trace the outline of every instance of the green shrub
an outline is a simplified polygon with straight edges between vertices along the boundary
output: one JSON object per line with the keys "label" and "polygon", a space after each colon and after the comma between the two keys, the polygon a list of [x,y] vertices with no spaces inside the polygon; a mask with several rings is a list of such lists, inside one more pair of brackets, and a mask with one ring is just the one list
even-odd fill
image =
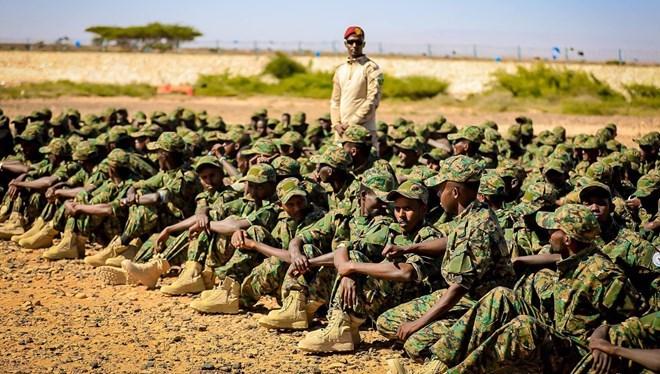
{"label": "green shrub", "polygon": [[401,78],[397,78],[392,76],[386,75],[384,79],[382,94],[384,98],[394,98],[416,100],[435,97],[439,94],[445,93],[448,87],[448,83],[431,77],[419,76],[410,76]]}
{"label": "green shrub", "polygon": [[67,80],[61,80],[50,82],[25,83],[15,86],[0,88],[0,98],[7,99],[15,99],[36,97],[47,98],[53,98],[63,96],[118,96],[149,97],[155,95],[156,91],[155,87],[145,84],[130,84],[126,85],[91,83],[78,83]]}
{"label": "green shrub", "polygon": [[330,98],[332,91],[333,84],[332,80],[333,76],[330,72],[311,72],[310,73],[296,74],[290,77],[282,79],[279,83],[269,86],[265,91],[273,95],[281,95],[314,98]]}
{"label": "green shrub", "polygon": [[305,73],[306,71],[305,67],[292,59],[285,54],[280,52],[278,52],[270,61],[265,67],[263,73],[272,75],[279,79],[287,78],[297,74]]}
{"label": "green shrub", "polygon": [[200,75],[194,87],[194,91],[196,95],[209,96],[238,96],[248,94],[253,94],[262,93],[266,90],[267,84],[263,83],[256,77],[230,76],[226,73],[219,75]]}
{"label": "green shrub", "polygon": [[576,71],[565,69],[553,68],[541,63],[535,65],[528,69],[518,65],[516,73],[510,73],[500,70],[494,73],[496,88],[501,88],[511,92],[514,97],[553,98],[558,98],[584,96],[593,96],[607,100],[611,99],[622,100],[623,96],[614,90],[607,84],[599,80],[591,74],[581,71]]}

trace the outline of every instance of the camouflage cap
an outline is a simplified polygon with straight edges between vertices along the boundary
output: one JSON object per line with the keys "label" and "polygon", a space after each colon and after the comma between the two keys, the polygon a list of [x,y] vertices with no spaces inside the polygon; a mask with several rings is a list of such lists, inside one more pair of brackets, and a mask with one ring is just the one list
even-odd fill
{"label": "camouflage cap", "polygon": [[388,126],[386,122],[381,120],[379,120],[376,125],[376,130],[382,132],[387,133],[388,131]]}
{"label": "camouflage cap", "polygon": [[28,117],[30,120],[34,120],[45,121],[50,120],[52,117],[52,112],[50,109],[46,108],[41,108],[43,109],[33,111]]}
{"label": "camouflage cap", "polygon": [[479,193],[485,196],[505,196],[505,184],[504,180],[500,177],[494,169],[489,169],[484,172],[481,177],[478,192]]}
{"label": "camouflage cap", "polygon": [[290,157],[286,156],[279,156],[272,161],[271,164],[276,171],[277,176],[282,177],[288,177],[292,176],[295,177],[300,176],[300,163],[296,160]]}
{"label": "camouflage cap", "polygon": [[163,112],[154,112],[151,117],[151,123],[163,126],[169,125],[170,123],[170,118]]}
{"label": "camouflage cap", "polygon": [[655,146],[660,145],[660,132],[656,131],[652,131],[638,138],[632,139],[641,146]]}
{"label": "camouflage cap", "polygon": [[278,153],[277,147],[272,140],[262,138],[254,142],[250,148],[242,151],[241,154],[248,156],[257,155],[261,155],[270,156]]}
{"label": "camouflage cap", "polygon": [[348,142],[362,144],[371,144],[371,136],[368,130],[364,126],[356,125],[349,125],[346,129],[341,137],[342,144],[344,142]]}
{"label": "camouflage cap", "polygon": [[185,144],[190,147],[201,146],[204,144],[205,140],[203,136],[198,133],[193,131],[190,131],[183,135],[182,138],[183,139]]}
{"label": "camouflage cap", "polygon": [[520,142],[522,133],[521,132],[521,126],[518,124],[512,124],[503,135],[503,139],[512,142],[516,143]]}
{"label": "camouflage cap", "polygon": [[304,140],[302,136],[299,132],[295,131],[289,131],[282,135],[282,136],[277,142],[278,146],[287,145],[296,148],[302,148],[304,144]]}
{"label": "camouflage cap", "polygon": [[649,173],[639,178],[637,182],[636,189],[633,195],[636,197],[647,197],[651,195],[656,191],[660,189],[660,176],[656,173]]}
{"label": "camouflage cap", "polygon": [[502,177],[506,177],[517,178],[524,174],[525,172],[524,168],[517,162],[509,159],[506,159],[499,162],[497,169],[498,174]]}
{"label": "camouflage cap", "polygon": [[305,139],[310,139],[311,137],[318,136],[323,136],[324,132],[322,126],[317,123],[313,123],[308,127],[306,132],[305,135]]}
{"label": "camouflage cap", "polygon": [[458,132],[458,129],[455,124],[448,122],[444,122],[436,132],[440,134],[452,134]]}
{"label": "camouflage cap", "polygon": [[329,121],[331,121],[331,117],[330,113],[325,113],[325,114],[317,118],[320,120]]}
{"label": "camouflage cap", "polygon": [[205,129],[209,130],[213,130],[226,131],[226,124],[221,116],[215,116],[210,119],[205,127]]}
{"label": "camouflage cap", "polygon": [[350,166],[352,162],[352,158],[343,148],[337,147],[331,147],[326,150],[323,154],[313,155],[310,159],[313,163],[318,164],[324,164],[332,167],[337,169],[346,170]]}
{"label": "camouflage cap", "polygon": [[62,138],[53,138],[47,146],[40,147],[39,149],[40,153],[47,154],[53,154],[57,156],[65,156],[70,154],[71,150],[70,146],[66,140]]}
{"label": "camouflage cap", "polygon": [[400,142],[401,141],[407,137],[413,135],[413,132],[409,131],[411,130],[407,128],[401,128],[393,127],[388,130],[387,135],[389,139],[391,139],[396,142]]}
{"label": "camouflage cap", "polygon": [[125,167],[129,166],[130,162],[130,158],[127,152],[119,148],[115,148],[109,153],[107,157],[107,161],[110,166],[118,168],[121,167]]}
{"label": "camouflage cap", "polygon": [[264,118],[268,116],[268,112],[267,109],[263,108],[257,111],[252,114],[251,118]]}
{"label": "camouflage cap", "polygon": [[415,180],[420,182],[424,184],[428,187],[431,186],[426,185],[425,181],[437,175],[437,172],[428,167],[424,165],[414,165],[411,170],[407,177],[408,180]]}
{"label": "camouflage cap", "polygon": [[147,144],[147,149],[154,151],[155,150],[163,150],[167,152],[182,152],[185,148],[185,143],[181,136],[174,132],[163,132],[158,138],[155,142],[151,142]]}
{"label": "camouflage cap", "polygon": [[251,166],[245,176],[239,179],[240,182],[263,183],[272,182],[276,182],[276,171],[270,164],[261,163]]}
{"label": "camouflage cap", "polygon": [[279,183],[276,188],[278,198],[282,204],[286,204],[293,196],[298,196],[307,197],[307,194],[300,180],[291,176],[290,178],[286,178]]}
{"label": "camouflage cap", "polygon": [[159,126],[155,124],[150,124],[143,127],[138,131],[132,133],[129,135],[133,138],[146,137],[152,139],[157,139],[159,136],[163,131],[163,129]]}
{"label": "camouflage cap", "polygon": [[72,155],[72,159],[78,161],[83,161],[87,160],[93,156],[97,154],[98,150],[97,145],[92,141],[87,140],[83,140],[77,144],[74,151]]}
{"label": "camouflage cap", "polygon": [[566,130],[564,127],[560,126],[556,126],[550,130],[553,135],[558,142],[564,142],[566,138]]}
{"label": "camouflage cap", "polygon": [[41,139],[42,133],[40,125],[31,124],[24,128],[26,129],[14,138],[17,140],[29,142]]}
{"label": "camouflage cap", "polygon": [[371,190],[379,199],[384,200],[387,198],[388,193],[397,187],[397,182],[393,175],[387,171],[376,168],[370,168],[360,175],[360,181],[363,186]]}
{"label": "camouflage cap", "polygon": [[108,132],[108,137],[107,141],[110,143],[115,143],[127,138],[128,137],[128,133],[126,129],[124,127],[120,126],[113,126]]}
{"label": "camouflage cap", "polygon": [[516,210],[524,215],[528,215],[538,211],[544,207],[555,206],[558,195],[558,191],[551,185],[543,181],[539,181],[529,185],[521,198],[521,202],[516,206]]}
{"label": "camouflage cap", "polygon": [[524,136],[529,137],[533,136],[533,127],[532,123],[525,123],[521,124],[521,135]]}
{"label": "camouflage cap", "polygon": [[492,141],[484,141],[480,144],[478,149],[480,153],[485,154],[493,154],[498,153],[498,147],[496,142]]}
{"label": "camouflage cap", "polygon": [[456,133],[448,135],[448,139],[452,141],[462,140],[463,139],[467,140],[471,142],[478,143],[482,141],[483,137],[483,131],[480,127],[476,126],[466,126],[462,128]]}
{"label": "camouflage cap", "polygon": [[294,114],[292,118],[292,123],[295,124],[301,124],[303,121],[303,117],[307,117],[306,116],[305,112],[298,112]]}
{"label": "camouflage cap", "polygon": [[579,144],[575,144],[575,147],[581,149],[598,149],[602,146],[601,145],[598,140],[595,136],[588,136],[581,140]]}
{"label": "camouflage cap", "polygon": [[592,243],[600,234],[600,226],[594,214],[585,206],[577,204],[567,204],[560,207],[553,212],[538,212],[536,215],[536,222],[541,227],[550,230],[561,230],[568,236],[573,239],[587,244]]}
{"label": "camouflage cap", "polygon": [[20,124],[27,124],[28,120],[28,118],[22,115],[18,115],[12,118],[11,123]]}
{"label": "camouflage cap", "polygon": [[534,123],[533,122],[531,118],[524,116],[519,116],[515,118],[515,122],[521,125],[528,124],[530,125]]}
{"label": "camouflage cap", "polygon": [[198,172],[201,170],[202,166],[211,166],[219,169],[223,172],[223,168],[218,158],[214,156],[210,155],[206,155],[199,158],[195,164],[194,168]]}
{"label": "camouflage cap", "polygon": [[247,136],[244,132],[237,130],[233,129],[225,133],[219,132],[218,135],[218,140],[221,141],[230,141],[234,143],[241,144],[246,138],[247,140]]}
{"label": "camouflage cap", "polygon": [[407,120],[401,117],[398,118],[397,117],[393,123],[393,127],[397,128],[406,127],[410,122]]}
{"label": "camouflage cap", "polygon": [[600,182],[607,182],[609,183],[612,177],[613,170],[606,162],[597,161],[590,165],[587,169],[585,175],[590,178],[594,179]]}
{"label": "camouflage cap", "polygon": [[285,134],[287,132],[292,131],[292,127],[288,124],[282,123],[277,123],[274,128],[272,132],[273,135],[277,136],[281,136]]}
{"label": "camouflage cap", "polygon": [[147,118],[145,113],[141,111],[138,111],[134,113],[132,117],[135,123],[140,124],[144,124],[147,122]]}
{"label": "camouflage cap", "polygon": [[415,136],[409,136],[404,139],[400,143],[396,144],[395,143],[395,147],[399,149],[415,151],[420,152],[423,150],[423,144],[419,137]]}
{"label": "camouflage cap", "polygon": [[440,168],[437,178],[436,185],[442,184],[447,181],[451,181],[459,183],[477,182],[480,180],[483,169],[480,163],[470,157],[463,155],[456,155],[458,156],[453,156],[443,161]]}
{"label": "camouflage cap", "polygon": [[388,201],[395,201],[399,197],[404,197],[409,199],[413,199],[422,201],[422,203],[426,204],[428,203],[429,193],[427,188],[420,182],[412,180],[408,180],[403,183],[395,190],[388,193],[386,197]]}
{"label": "camouflage cap", "polygon": [[579,198],[581,202],[585,202],[587,197],[592,194],[599,193],[603,194],[609,198],[611,198],[611,192],[610,188],[606,185],[596,180],[592,179],[584,180],[581,186],[579,192]]}
{"label": "camouflage cap", "polygon": [[436,161],[440,161],[446,159],[452,155],[450,151],[448,149],[442,148],[433,148],[430,152],[424,153],[421,158],[431,159]]}
{"label": "camouflage cap", "polygon": [[52,121],[49,122],[50,126],[57,127],[63,126],[67,124],[68,122],[68,118],[64,113],[60,113],[59,115],[55,117]]}
{"label": "camouflage cap", "polygon": [[180,118],[181,120],[186,121],[194,121],[196,117],[196,114],[192,111],[188,109],[186,109],[181,113]]}
{"label": "camouflage cap", "polygon": [[562,160],[563,159],[556,158],[552,158],[546,162],[543,166],[543,173],[544,175],[550,171],[555,171],[563,174],[567,171],[568,167],[567,163]]}

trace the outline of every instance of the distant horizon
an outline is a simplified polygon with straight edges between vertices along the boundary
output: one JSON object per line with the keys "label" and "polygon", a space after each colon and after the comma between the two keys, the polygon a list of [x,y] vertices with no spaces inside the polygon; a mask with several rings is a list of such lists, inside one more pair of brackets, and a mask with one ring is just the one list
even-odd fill
{"label": "distant horizon", "polygon": [[476,45],[479,57],[516,56],[519,47],[525,56],[551,57],[551,48],[558,47],[561,58],[567,50],[585,51],[585,60],[616,60],[620,48],[626,60],[660,61],[660,23],[656,20],[660,12],[660,2],[637,0],[625,2],[610,0],[599,1],[587,0],[579,2],[564,0],[552,2],[514,0],[504,1],[475,0],[460,2],[411,0],[405,3],[393,1],[354,1],[312,2],[300,0],[280,2],[245,0],[238,3],[200,0],[182,4],[176,0],[152,1],[117,0],[99,3],[80,0],[26,0],[19,2],[0,0],[0,42],[42,41],[51,43],[65,35],[71,43],[90,44],[93,35],[84,31],[88,27],[96,25],[126,26],[147,24],[151,22],[174,23],[194,27],[204,34],[193,43],[184,45],[212,48],[218,44],[248,46],[258,40],[264,49],[271,45],[286,46],[285,50],[294,50],[300,45],[312,51],[342,50],[341,40],[344,27],[354,24],[362,26],[366,31],[367,53],[431,54],[437,56],[451,55],[470,56]]}

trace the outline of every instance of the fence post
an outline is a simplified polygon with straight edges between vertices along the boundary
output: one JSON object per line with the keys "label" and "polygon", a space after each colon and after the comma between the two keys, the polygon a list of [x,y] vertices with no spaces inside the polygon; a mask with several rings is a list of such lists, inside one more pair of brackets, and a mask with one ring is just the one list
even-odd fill
{"label": "fence post", "polygon": [[477,50],[477,46],[475,43],[473,46],[473,56],[475,59],[478,58]]}
{"label": "fence post", "polygon": [[623,63],[623,58],[622,51],[619,47],[618,52],[618,60],[620,65],[624,64]]}
{"label": "fence post", "polygon": [[566,47],[564,48],[565,56],[565,61],[569,61],[568,50],[568,48]]}
{"label": "fence post", "polygon": [[432,49],[431,44],[428,44],[427,47],[427,52],[429,57],[432,57],[433,53],[432,55]]}
{"label": "fence post", "polygon": [[522,60],[521,47],[519,46],[517,46],[517,57],[518,61],[521,61]]}
{"label": "fence post", "polygon": [[379,54],[381,54],[382,56],[383,52],[383,46],[382,42],[379,42],[378,45]]}
{"label": "fence post", "polygon": [[302,41],[298,41],[298,52],[301,53],[302,51]]}

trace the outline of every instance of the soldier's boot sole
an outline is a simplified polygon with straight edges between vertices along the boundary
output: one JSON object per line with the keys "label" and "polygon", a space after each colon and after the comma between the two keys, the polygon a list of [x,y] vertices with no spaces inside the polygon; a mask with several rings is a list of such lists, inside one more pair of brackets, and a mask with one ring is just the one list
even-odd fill
{"label": "soldier's boot sole", "polygon": [[121,285],[134,284],[131,279],[128,273],[122,269],[109,266],[102,266],[98,268],[97,276],[104,284],[109,285]]}
{"label": "soldier's boot sole", "polygon": [[239,314],[239,309],[238,300],[234,303],[226,304],[212,304],[204,302],[204,300],[194,300],[190,305],[191,308],[197,311],[202,313],[213,314]]}

